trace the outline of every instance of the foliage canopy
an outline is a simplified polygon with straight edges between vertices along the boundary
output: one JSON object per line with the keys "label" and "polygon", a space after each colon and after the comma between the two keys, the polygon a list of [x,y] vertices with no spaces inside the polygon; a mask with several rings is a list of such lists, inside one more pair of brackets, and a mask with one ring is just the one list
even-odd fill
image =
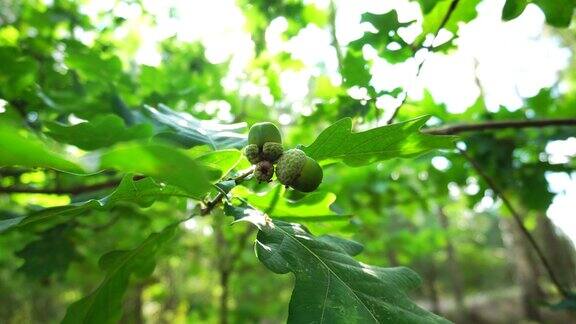
{"label": "foliage canopy", "polygon": [[[227,86],[234,63],[232,59],[216,64],[207,59],[204,46],[170,37],[158,43],[161,61],[156,66],[143,64],[134,58],[145,36],[130,30],[137,21],[154,26],[154,13],[146,11],[145,1],[119,1],[110,10],[93,16],[86,12],[87,1],[51,1],[26,0],[0,2],[0,304],[22,305],[38,296],[48,307],[30,312],[30,322],[107,323],[142,321],[142,299],[164,308],[146,315],[164,322],[206,321],[320,323],[442,323],[450,322],[422,305],[422,296],[409,295],[423,285],[434,296],[434,282],[462,281],[470,292],[505,284],[510,280],[502,251],[511,248],[494,233],[501,219],[512,216],[530,238],[553,199],[545,174],[574,172],[574,159],[555,164],[544,154],[548,141],[574,138],[575,74],[567,70],[562,87],[556,85],[524,100],[521,109],[487,109],[483,96],[462,113],[451,113],[426,90],[422,99],[412,99],[401,85],[386,89],[375,85],[374,66],[380,62],[399,64],[413,62],[418,75],[429,56],[449,55],[458,48],[459,28],[476,18],[480,0],[417,0],[421,19],[403,20],[397,10],[362,13],[360,22],[369,26],[357,39],[342,45],[337,36],[338,1],[325,6],[309,1],[237,1],[254,46],[252,56],[232,86]],[[299,148],[323,166],[325,177],[318,190],[307,195],[275,183],[258,183],[252,179],[253,168],[241,152],[247,143],[248,126],[263,121],[277,121],[284,134],[284,148]],[[337,72],[323,66],[312,67],[288,50],[272,51],[266,36],[280,19],[285,20],[284,41],[296,38],[311,26],[330,36]],[[550,29],[561,36],[568,32],[576,3],[572,0],[505,0],[500,16],[505,22],[521,17],[530,2],[541,10]],[[557,308],[574,309],[573,283],[549,273]],[[298,102],[288,100],[283,77],[309,69],[307,92]],[[435,267],[454,256],[464,259],[457,279],[451,278],[450,269]],[[21,319],[23,306],[0,315],[13,323]],[[115,15],[122,5],[140,13],[135,19]],[[473,131],[465,125],[455,132],[452,124],[481,122]],[[539,120],[535,129],[524,129],[523,119]],[[494,128],[494,122],[512,120],[516,126]],[[410,38],[402,31],[417,26],[418,34]],[[477,211],[487,198],[493,202],[488,209]],[[550,268],[569,270],[569,265],[554,264]],[[398,103],[382,108],[384,98]],[[498,273],[489,281],[482,276],[487,272]],[[246,245],[255,240],[255,255]],[[293,273],[293,282],[279,275]],[[114,31],[127,30],[123,38]]]}

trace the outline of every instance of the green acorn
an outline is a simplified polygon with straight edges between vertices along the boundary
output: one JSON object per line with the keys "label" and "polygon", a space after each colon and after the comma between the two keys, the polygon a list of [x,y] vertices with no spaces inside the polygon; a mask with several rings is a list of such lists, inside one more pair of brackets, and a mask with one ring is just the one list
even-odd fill
{"label": "green acorn", "polygon": [[250,144],[245,147],[244,152],[245,155],[251,164],[256,164],[261,161],[260,152],[260,151],[257,145],[253,144]]}
{"label": "green acorn", "polygon": [[255,124],[250,128],[248,136],[248,145],[246,146],[245,153],[248,159],[252,164],[256,164],[261,161],[265,160],[274,163],[276,162],[283,152],[281,133],[274,123],[267,122]]}
{"label": "green acorn", "polygon": [[323,177],[323,171],[319,164],[313,159],[309,157],[302,151],[298,149],[291,149],[284,152],[278,161],[276,169],[276,174],[279,181],[283,184],[302,192],[311,192],[317,189],[321,182]]}
{"label": "green acorn", "polygon": [[260,182],[270,182],[273,176],[274,172],[274,167],[272,163],[264,160],[257,163],[254,172],[254,177]]}
{"label": "green acorn", "polygon": [[280,157],[283,153],[283,148],[282,144],[273,142],[267,142],[263,144],[262,155],[261,153],[262,159],[263,159],[272,163],[275,163]]}
{"label": "green acorn", "polygon": [[248,143],[257,145],[261,150],[266,142],[270,142],[282,144],[282,137],[280,131],[276,125],[272,123],[268,122],[264,122],[255,124],[250,128],[248,136]]}

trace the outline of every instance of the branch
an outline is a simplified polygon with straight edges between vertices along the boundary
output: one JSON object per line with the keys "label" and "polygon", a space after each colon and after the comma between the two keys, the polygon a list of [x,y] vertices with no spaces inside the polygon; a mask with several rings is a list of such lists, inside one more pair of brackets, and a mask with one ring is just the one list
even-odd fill
{"label": "branch", "polygon": [[[428,46],[422,46],[421,42],[416,46],[411,49],[415,52],[423,48],[427,49],[428,51],[423,59],[418,66],[416,76],[415,74],[415,79],[418,79],[421,73],[423,66],[427,59],[437,37],[442,28],[444,28],[450,18],[452,14],[455,10],[460,0],[453,0],[441,23],[436,30],[433,37],[431,44]],[[408,96],[406,91],[404,91],[404,97],[402,101],[396,108],[393,112],[391,116],[385,124],[392,124],[400,110],[405,104],[407,100]]]}
{"label": "branch", "polygon": [[[102,183],[90,185],[85,185],[68,188],[40,188],[16,186],[8,187],[0,187],[0,193],[18,193],[41,194],[52,194],[63,195],[67,194],[74,195],[115,187],[120,183],[121,179],[114,179]],[[201,210],[201,215],[207,215],[222,201],[225,196],[224,192],[219,192],[217,196],[212,200],[206,203],[206,206]],[[254,170],[250,167],[246,172],[242,173],[232,180],[238,185],[246,178],[252,174]],[[145,178],[145,176],[134,176],[134,180],[139,180]]]}
{"label": "branch", "polygon": [[338,64],[338,72],[342,77],[343,56],[341,48],[339,42],[337,38],[336,19],[336,7],[334,1],[335,0],[331,0],[329,8],[330,29],[331,39],[332,37],[331,45],[335,48]]}
{"label": "branch", "polygon": [[529,231],[524,225],[521,217],[518,211],[513,207],[511,203],[497,184],[494,179],[487,174],[476,160],[471,157],[466,151],[459,149],[459,151],[464,158],[469,162],[480,176],[501,200],[510,213],[525,237],[536,253],[547,273],[551,281],[564,298],[568,298],[568,291],[563,288],[558,278],[557,278],[543,252]]}
{"label": "branch", "polygon": [[[202,208],[201,213],[202,216],[208,215],[221,201],[225,198],[226,194],[222,192],[219,192],[213,200],[207,202],[204,208]],[[231,180],[235,180],[235,185],[237,185],[244,181],[244,180],[254,172],[254,168],[249,168],[249,169],[242,173],[241,173],[236,177]]]}
{"label": "branch", "polygon": [[510,129],[533,128],[541,128],[551,126],[576,126],[576,119],[544,119],[540,120],[512,120],[492,121],[481,123],[460,124],[448,125],[440,127],[423,129],[422,132],[435,135],[452,135],[465,132],[482,131],[512,128]]}
{"label": "branch", "polygon": [[[4,187],[0,187],[0,193],[18,193],[41,194],[45,194],[68,195],[66,194],[74,195],[101,190],[109,188],[116,187],[120,183],[121,179],[115,179],[104,182],[96,184],[88,185],[83,185],[74,187],[66,188],[41,188],[18,186]],[[144,176],[135,176],[133,180],[139,180],[144,178]]]}
{"label": "branch", "polygon": [[0,177],[15,177],[20,176],[23,174],[35,171],[35,170],[31,168],[11,167],[0,167]]}

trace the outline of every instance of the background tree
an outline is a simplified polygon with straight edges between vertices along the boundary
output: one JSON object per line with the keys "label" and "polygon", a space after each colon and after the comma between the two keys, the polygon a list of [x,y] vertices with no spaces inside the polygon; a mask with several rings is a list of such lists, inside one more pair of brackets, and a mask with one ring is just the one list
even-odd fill
{"label": "background tree", "polygon": [[[551,176],[574,181],[574,130],[576,125],[574,55],[573,1],[487,1],[473,0],[399,1],[382,10],[364,10],[371,5],[332,1],[225,1],[211,20],[242,19],[244,29],[234,37],[249,37],[248,46],[238,46],[232,56],[217,60],[209,38],[193,42],[165,33],[154,50],[147,47],[155,34],[191,13],[175,1],[165,15],[148,1],[112,1],[108,6],[92,1],[1,1],[0,6],[0,292],[0,316],[6,323],[123,323],[366,322],[417,323],[454,321],[460,323],[571,322],[576,308],[576,256],[570,227],[560,228],[548,215],[556,193]],[[467,26],[482,18],[482,7],[498,6],[499,20],[510,21],[541,14],[546,35],[568,53],[567,64],[551,84],[530,95],[518,95],[519,106],[492,105],[480,57],[470,74],[480,93],[471,105],[458,113],[428,88],[420,95],[410,86],[421,83],[436,59],[455,60]],[[250,125],[266,121],[278,122],[284,149],[298,148],[322,166],[324,176],[321,186],[310,194],[253,179],[254,167],[242,153]],[[380,73],[383,68],[410,70],[409,82],[395,84],[392,72],[384,86]],[[343,36],[354,28],[339,21],[347,18],[350,8],[363,10],[356,37]],[[434,75],[435,83],[450,82],[444,75]],[[553,145],[562,147],[564,155],[550,153]],[[319,56],[316,61],[306,58],[303,52]]]}

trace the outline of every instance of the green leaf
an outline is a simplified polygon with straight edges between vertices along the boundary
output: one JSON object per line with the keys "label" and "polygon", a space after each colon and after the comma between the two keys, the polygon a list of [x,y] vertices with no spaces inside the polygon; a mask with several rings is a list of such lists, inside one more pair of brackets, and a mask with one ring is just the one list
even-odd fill
{"label": "green leaf", "polygon": [[97,209],[103,207],[95,200],[91,200],[85,202],[72,204],[64,206],[50,207],[30,214],[26,216],[15,217],[0,221],[0,233],[15,227],[21,227],[50,221],[58,223],[70,218],[81,215],[92,209]]}
{"label": "green leaf", "polygon": [[201,155],[194,160],[208,169],[208,177],[210,181],[214,182],[220,180],[223,176],[227,174],[237,165],[240,160],[242,156],[241,152],[237,150],[220,150],[211,152]]}
{"label": "green leaf", "polygon": [[342,65],[342,73],[344,80],[344,86],[351,87],[356,85],[363,87],[369,87],[369,83],[372,77],[369,71],[366,60],[363,57],[361,51],[354,51],[350,50],[346,55],[343,61]]}
{"label": "green leaf", "polygon": [[163,197],[178,196],[189,197],[184,192],[177,188],[172,186],[161,185],[157,183],[151,178],[146,178],[134,181],[132,175],[127,175],[122,180],[119,185],[110,195],[98,200],[90,200],[73,204],[48,208],[23,216],[0,220],[0,233],[14,227],[21,227],[48,222],[58,223],[63,222],[69,219],[86,213],[92,210],[107,210],[119,203],[133,203],[141,207],[149,207],[156,201]]}
{"label": "green leaf", "polygon": [[[233,150],[227,150],[207,153],[195,160],[180,152],[176,153],[177,159],[172,154],[175,149],[158,146],[147,146],[141,147],[135,146],[126,150],[112,151],[117,153],[110,156],[118,160],[124,154],[128,154],[127,158],[121,162],[128,164],[132,162],[136,165],[142,165],[141,171],[151,169],[150,165],[154,166],[158,165],[158,170],[168,169],[167,174],[155,177],[161,180],[170,179],[166,181],[175,185],[183,184],[177,187],[172,185],[159,184],[149,177],[134,181],[131,172],[123,178],[117,188],[109,195],[101,199],[84,201],[68,205],[48,208],[23,216],[0,220],[0,233],[14,227],[22,227],[39,223],[50,222],[58,223],[74,217],[82,215],[92,210],[106,210],[119,203],[133,203],[141,207],[149,207],[156,201],[165,197],[178,196],[199,199],[203,198],[200,192],[206,193],[212,186],[209,181],[218,181],[224,173],[233,167],[240,157],[240,152]],[[151,148],[151,152],[163,158],[153,163],[146,161],[141,155],[146,148]],[[222,161],[218,169],[210,169],[203,181],[198,170],[204,171],[203,163],[210,167],[209,161],[216,163]],[[171,167],[170,161],[175,162],[179,157],[186,160],[180,165],[186,169],[180,176],[178,173],[178,167]],[[148,172],[147,175],[155,176],[154,172]],[[208,187],[201,189],[200,185]],[[126,166],[125,171],[130,169]],[[130,157],[135,159],[130,161]]]}
{"label": "green leaf", "polygon": [[163,198],[176,196],[183,197],[189,197],[186,193],[176,187],[155,182],[152,178],[148,177],[135,181],[131,174],[124,176],[117,188],[109,195],[103,198],[98,200],[100,205],[105,208],[109,208],[114,205],[121,202],[127,202],[135,204],[141,207],[150,207],[154,202]]}
{"label": "green leaf", "polygon": [[312,23],[321,28],[325,27],[329,21],[328,13],[324,10],[319,9],[316,5],[312,4],[306,4],[303,9],[302,14],[305,21]]}
{"label": "green leaf", "polygon": [[104,279],[98,287],[89,295],[70,305],[62,322],[63,324],[90,323],[98,324],[117,323],[121,317],[122,299],[127,289],[130,277],[134,276],[144,278],[151,275],[156,265],[156,258],[163,245],[174,235],[177,224],[173,224],[162,231],[151,235],[137,247],[131,250],[119,250],[110,252],[100,258],[99,265],[106,274]]}
{"label": "green leaf", "polygon": [[151,176],[157,179],[182,188],[190,196],[197,199],[202,199],[212,186],[208,178],[205,168],[184,152],[175,148],[152,144],[138,144],[118,147],[102,154],[100,158],[100,167],[115,169],[127,173],[137,173]]}
{"label": "green leaf", "polygon": [[25,260],[24,264],[18,269],[31,279],[39,279],[46,278],[56,273],[60,274],[64,274],[71,262],[80,258],[80,256],[76,250],[73,242],[70,237],[71,226],[65,224],[63,225],[58,225],[43,232],[40,239],[27,244],[24,248],[16,253],[17,256]]}
{"label": "green leaf", "polygon": [[157,138],[178,144],[185,148],[189,148],[201,145],[207,145],[216,150],[231,148],[242,149],[246,144],[246,135],[243,134],[247,131],[246,123],[228,124],[221,124],[217,122],[208,120],[200,120],[187,113],[180,112],[176,112],[164,105],[160,104],[157,108],[146,106],[143,111],[146,118],[150,119],[156,126],[157,130]]}
{"label": "green leaf", "polygon": [[429,117],[425,116],[404,122],[380,127],[357,133],[352,132],[352,121],[349,117],[340,120],[323,131],[310,146],[302,148],[310,157],[318,161],[342,161],[350,166],[361,166],[388,159],[400,157],[410,157],[419,155],[434,149],[449,148],[453,146],[452,142],[453,138],[446,136],[433,136],[420,133],[419,129],[425,124]]}
{"label": "green leaf", "polygon": [[409,299],[407,292],[420,285],[420,280],[417,274],[407,268],[382,268],[361,263],[352,258],[363,249],[358,243],[330,236],[315,237],[299,224],[274,221],[272,225],[262,227],[257,236],[256,251],[259,260],[272,271],[279,274],[291,272],[295,275],[295,285],[289,307],[288,323],[449,323],[448,321],[419,307]]}
{"label": "green leaf", "polygon": [[122,64],[119,58],[115,56],[104,56],[98,49],[90,48],[79,42],[75,41],[68,41],[66,44],[67,47],[66,52],[65,62],[68,67],[75,70],[81,78],[88,80],[93,80],[107,84],[118,78],[122,72]]}
{"label": "green leaf", "polygon": [[453,0],[442,0],[437,3],[430,12],[425,15],[422,26],[423,31],[414,42],[419,46],[422,44],[427,35],[436,35],[444,20],[449,16],[444,25],[443,28],[455,35],[457,34],[459,24],[468,22],[474,19],[477,15],[476,7],[481,0],[460,0],[452,12],[450,10]]}
{"label": "green leaf", "polygon": [[422,12],[424,15],[430,12],[434,7],[440,0],[418,0],[418,2],[422,10]]}
{"label": "green leaf", "polygon": [[[557,27],[569,27],[576,4],[573,0],[533,0],[531,2],[539,6],[544,13],[546,18],[546,21],[549,25]],[[507,21],[518,17],[524,10],[529,2],[528,0],[507,0],[502,11],[502,19]]]}
{"label": "green leaf", "polygon": [[506,21],[511,20],[519,16],[523,12],[529,2],[526,0],[507,0],[503,8],[502,15],[502,19]]}
{"label": "green leaf", "polygon": [[152,126],[148,124],[139,124],[132,127],[127,127],[122,119],[115,115],[108,114],[99,116],[90,121],[71,126],[66,126],[58,123],[52,122],[47,123],[47,126],[50,131],[48,135],[61,142],[74,145],[84,150],[93,150],[114,145],[120,142],[146,138],[152,136]]}
{"label": "green leaf", "polygon": [[516,194],[526,208],[530,210],[545,212],[551,204],[555,195],[549,191],[548,183],[544,175],[551,170],[551,166],[543,163],[539,163],[537,164],[525,164],[521,167],[517,167],[514,184]]}
{"label": "green leaf", "polygon": [[550,25],[556,27],[568,27],[571,21],[576,3],[574,0],[533,0],[532,2],[540,7],[544,13],[546,17],[546,22]]}
{"label": "green leaf", "polygon": [[68,160],[65,156],[50,150],[45,143],[41,141],[34,135],[0,122],[0,167],[9,166],[40,167],[48,168],[75,173],[85,173],[83,169],[77,164]]}
{"label": "green leaf", "polygon": [[302,199],[295,201],[290,200],[284,197],[285,188],[279,184],[276,188],[271,190],[264,195],[258,195],[243,187],[237,187],[233,189],[233,196],[242,197],[252,206],[265,212],[266,214],[275,219],[288,221],[311,222],[340,220],[344,221],[349,220],[349,215],[339,215],[329,208],[336,201],[336,194],[325,192],[315,192],[307,195]]}
{"label": "green leaf", "polygon": [[549,305],[552,309],[557,310],[563,310],[576,311],[576,292],[569,292],[567,297],[566,297],[559,302],[555,304],[551,304]]}
{"label": "green leaf", "polygon": [[[403,38],[398,35],[398,29],[409,26],[415,21],[403,22],[399,22],[397,13],[394,9],[386,13],[380,14],[366,13],[362,14],[361,22],[366,22],[372,24],[377,29],[377,33],[369,32],[365,32],[361,38],[350,43],[348,46],[361,53],[363,46],[369,44],[378,51],[378,55],[392,63],[397,63],[402,62],[411,57],[413,53],[408,43],[405,42]],[[400,48],[392,49],[388,46],[394,43]]]}
{"label": "green leaf", "polygon": [[36,79],[36,73],[39,67],[37,62],[30,58],[21,54],[16,48],[8,47],[0,47],[0,69],[0,97],[12,99],[24,94],[25,90],[33,86]]}

